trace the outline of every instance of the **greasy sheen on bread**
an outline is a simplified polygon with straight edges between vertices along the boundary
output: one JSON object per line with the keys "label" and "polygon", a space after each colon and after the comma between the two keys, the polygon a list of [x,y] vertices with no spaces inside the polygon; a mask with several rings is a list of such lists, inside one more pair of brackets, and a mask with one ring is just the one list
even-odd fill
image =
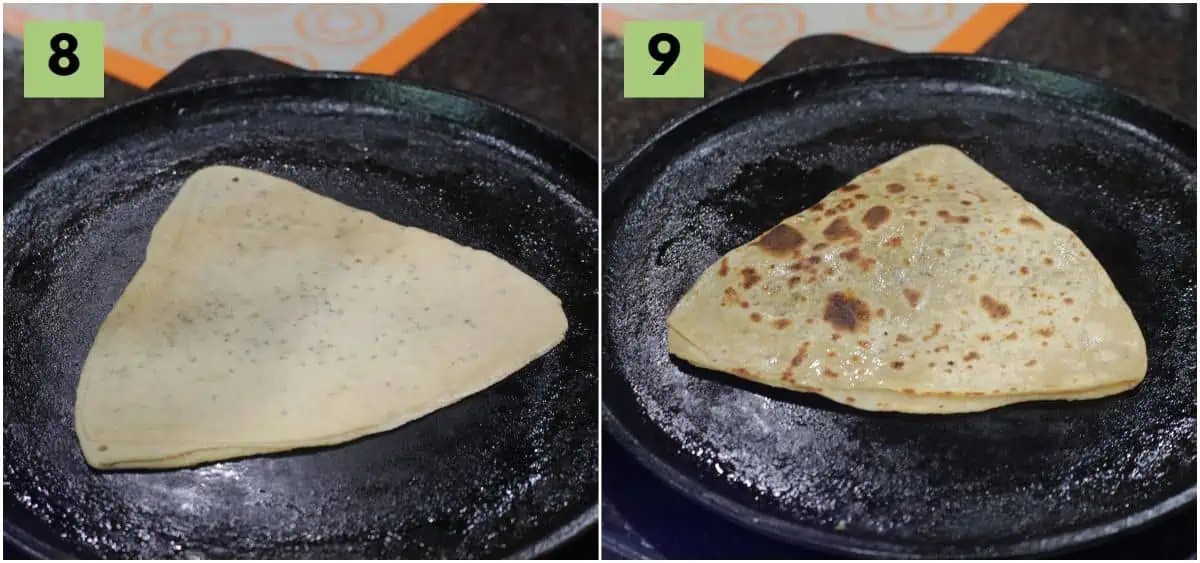
{"label": "greasy sheen on bread", "polygon": [[748,243],[733,250],[708,267],[677,304],[667,320],[669,352],[692,364],[776,387],[817,394],[859,409],[913,413],[953,413],[979,411],[1025,401],[1090,399],[1119,393],[1137,385],[1146,376],[1147,358],[1143,336],[1129,308],[1098,261],[1079,238],[954,147],[931,145],[909,151],[855,178],[803,212],[790,217]]}

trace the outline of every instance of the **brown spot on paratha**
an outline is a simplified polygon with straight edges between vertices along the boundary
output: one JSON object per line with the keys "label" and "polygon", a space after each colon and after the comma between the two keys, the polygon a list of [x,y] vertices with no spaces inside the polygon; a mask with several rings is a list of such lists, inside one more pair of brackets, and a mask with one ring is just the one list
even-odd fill
{"label": "brown spot on paratha", "polygon": [[777,319],[772,322],[772,324],[775,328],[781,330],[788,326],[793,322],[789,319]]}
{"label": "brown spot on paratha", "polygon": [[862,218],[863,224],[870,230],[875,230],[890,219],[892,212],[887,206],[873,206],[865,212]]}
{"label": "brown spot on paratha", "polygon": [[824,213],[825,216],[831,216],[836,215],[838,211],[835,209],[826,209]]}
{"label": "brown spot on paratha", "polygon": [[831,241],[836,241],[845,239],[858,240],[861,236],[859,232],[853,228],[845,217],[839,217],[823,230],[823,234],[825,238]]}
{"label": "brown spot on paratha", "polygon": [[750,288],[763,278],[752,268],[747,267],[742,269],[740,272],[742,279],[742,286],[745,290]]}
{"label": "brown spot on paratha", "polygon": [[865,194],[861,193],[859,193],[854,195],[854,199],[862,200],[863,199],[867,199],[869,196]]}
{"label": "brown spot on paratha", "polygon": [[972,202],[967,200],[963,200],[959,203],[965,206],[969,206],[972,205]]}
{"label": "brown spot on paratha", "polygon": [[861,348],[869,350],[870,348],[870,341],[866,340],[858,340],[857,343]]}
{"label": "brown spot on paratha", "polygon": [[991,319],[1000,319],[1008,317],[1011,311],[1008,305],[987,294],[980,297],[980,305]]}
{"label": "brown spot on paratha", "polygon": [[890,247],[898,247],[902,245],[902,237],[897,236],[891,238],[887,240],[885,244]]}
{"label": "brown spot on paratha", "polygon": [[895,340],[899,343],[904,343],[911,342],[912,338],[904,334],[899,334]]}
{"label": "brown spot on paratha", "polygon": [[1020,274],[1023,275],[1027,275],[1030,273],[1030,269],[1026,266],[1022,265],[1019,269]]}
{"label": "brown spot on paratha", "polygon": [[869,320],[870,310],[866,303],[856,298],[853,293],[848,290],[830,293],[827,298],[823,313],[823,319],[831,325],[834,329],[854,332],[865,326]]}
{"label": "brown spot on paratha", "polygon": [[854,261],[858,259],[860,255],[860,251],[858,247],[854,247],[849,250],[839,253],[839,257],[845,260],[850,261]]}
{"label": "brown spot on paratha", "polygon": [[811,209],[815,211],[821,211],[825,209],[824,202],[820,202],[810,208]]}
{"label": "brown spot on paratha", "polygon": [[1044,229],[1043,228],[1042,224],[1034,218],[1027,216],[1023,216],[1019,218],[1019,223],[1022,225],[1040,230]]}
{"label": "brown spot on paratha", "polygon": [[1053,261],[1051,258],[1047,257],[1043,259],[1043,264],[1047,266],[1051,266],[1053,265]]}
{"label": "brown spot on paratha", "polygon": [[722,258],[720,266],[718,272],[719,276],[724,277],[728,274],[728,269],[729,271],[727,260],[726,258]]}
{"label": "brown spot on paratha", "polygon": [[937,216],[947,223],[955,223],[964,224],[969,223],[969,218],[966,216],[955,216],[945,210],[938,210]]}
{"label": "brown spot on paratha", "polygon": [[789,369],[790,370],[784,370],[781,375],[781,380],[788,382],[794,382],[794,376],[793,372]]}
{"label": "brown spot on paratha", "polygon": [[1080,322],[1080,318],[1077,316],[1073,317],[1072,316],[1072,321],[1075,322]]}
{"label": "brown spot on paratha", "polygon": [[1016,332],[1014,331],[1004,336],[1004,340],[1009,341],[1014,341],[1018,339],[1019,338]]}
{"label": "brown spot on paratha", "polygon": [[963,361],[969,362],[980,358],[980,355],[975,351],[971,351],[963,357]]}
{"label": "brown spot on paratha", "polygon": [[789,255],[796,249],[802,246],[806,241],[805,237],[797,230],[786,224],[779,224],[770,230],[754,243],[769,255]]}
{"label": "brown spot on paratha", "polygon": [[922,336],[923,341],[928,341],[934,338],[939,334],[942,327],[941,323],[935,323],[932,328],[931,333],[923,337]]}
{"label": "brown spot on paratha", "polygon": [[1049,338],[1053,336],[1054,332],[1054,328],[1052,326],[1048,327],[1044,327],[1036,329],[1035,332],[1039,335],[1045,338]]}
{"label": "brown spot on paratha", "polygon": [[992,340],[991,336],[987,334],[984,334],[979,337],[980,341],[985,342]]}
{"label": "brown spot on paratha", "polygon": [[838,373],[828,368],[824,368],[821,374],[825,377],[835,379],[839,377]]}
{"label": "brown spot on paratha", "polygon": [[798,276],[793,276],[788,278],[788,285],[789,289],[794,288],[794,286],[801,282],[802,278]]}
{"label": "brown spot on paratha", "polygon": [[856,399],[855,398],[851,396],[847,396],[845,399],[847,403],[855,403],[856,401]]}
{"label": "brown spot on paratha", "polygon": [[1037,363],[1036,359],[1032,359],[1030,360],[1024,364],[1027,367],[1031,367],[1037,364]]}
{"label": "brown spot on paratha", "polygon": [[1013,231],[1008,227],[1002,227],[1000,230],[1001,233],[1005,234],[1009,234]]}
{"label": "brown spot on paratha", "polygon": [[917,391],[913,388],[903,388],[901,391],[905,394],[910,395],[915,395]]}
{"label": "brown spot on paratha", "polygon": [[813,248],[814,251],[819,252],[824,249],[828,247],[828,243],[821,242],[814,245]]}
{"label": "brown spot on paratha", "polygon": [[927,226],[928,225],[928,221],[924,220],[920,220],[918,224],[923,227]]}
{"label": "brown spot on paratha", "polygon": [[744,378],[754,378],[753,374],[747,370],[743,368],[735,368],[732,370],[735,375],[738,375]]}
{"label": "brown spot on paratha", "polygon": [[748,301],[743,300],[742,302],[741,300],[740,306],[743,308],[749,308],[750,305]]}
{"label": "brown spot on paratha", "polygon": [[861,270],[865,272],[870,270],[877,262],[874,258],[864,258],[858,262],[858,265]]}
{"label": "brown spot on paratha", "polygon": [[763,318],[761,314],[757,312],[752,312],[750,315],[751,320],[754,322],[760,322]]}
{"label": "brown spot on paratha", "polygon": [[905,191],[906,187],[902,184],[896,183],[889,183],[886,187],[887,191],[894,194],[900,193]]}
{"label": "brown spot on paratha", "polygon": [[904,366],[904,362],[900,361],[895,361],[891,363],[891,367],[896,370],[901,370]]}
{"label": "brown spot on paratha", "polygon": [[724,293],[721,305],[723,306],[727,306],[738,302],[739,296],[735,290],[731,287],[725,287]]}
{"label": "brown spot on paratha", "polygon": [[798,366],[802,364],[806,358],[810,344],[807,340],[800,345],[797,352],[791,360],[791,366]]}
{"label": "brown spot on paratha", "polygon": [[909,303],[911,307],[916,308],[919,302],[922,295],[920,291],[915,289],[910,288],[906,288],[902,290],[904,296]]}
{"label": "brown spot on paratha", "polygon": [[[949,346],[948,344],[944,344],[937,347],[935,347],[933,351],[936,353],[938,352],[949,351]],[[950,365],[953,365],[953,362],[950,362]]]}
{"label": "brown spot on paratha", "polygon": [[860,186],[857,184],[851,183],[840,188],[841,191],[847,192],[851,192],[860,189]]}
{"label": "brown spot on paratha", "polygon": [[886,315],[886,310],[883,308],[877,308],[875,312],[875,316],[878,318],[882,318]]}
{"label": "brown spot on paratha", "polygon": [[796,388],[803,391],[818,393],[822,391],[822,388],[813,386],[803,385],[798,385]]}

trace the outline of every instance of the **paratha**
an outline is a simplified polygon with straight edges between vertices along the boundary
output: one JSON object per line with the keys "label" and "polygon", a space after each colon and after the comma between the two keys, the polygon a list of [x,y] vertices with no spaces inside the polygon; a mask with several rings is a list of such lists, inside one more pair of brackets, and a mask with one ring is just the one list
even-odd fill
{"label": "paratha", "polygon": [[691,363],[776,387],[817,394],[860,409],[917,413],[950,413],[979,411],[1023,401],[1095,398],[1119,393],[1140,384],[1148,369],[1145,342],[1133,314],[1099,262],[1078,237],[954,147],[933,145],[911,150],[855,178],[803,212],[790,217],[748,243],[729,252],[705,270],[677,304],[667,320],[669,352]]}
{"label": "paratha", "polygon": [[497,257],[416,228],[398,225],[275,177],[244,169],[219,166],[202,169],[189,177],[152,232],[145,260],[102,325],[81,371],[75,411],[76,430],[87,462],[96,468],[165,468],[305,447],[335,444],[394,428],[489,387],[550,350],[563,339],[568,324],[558,298],[531,277]]}

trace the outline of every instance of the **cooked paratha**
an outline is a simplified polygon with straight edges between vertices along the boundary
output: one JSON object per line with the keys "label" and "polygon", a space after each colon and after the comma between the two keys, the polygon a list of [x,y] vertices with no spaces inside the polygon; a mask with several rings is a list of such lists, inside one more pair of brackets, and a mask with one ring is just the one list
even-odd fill
{"label": "cooked paratha", "polygon": [[678,303],[668,318],[669,352],[691,363],[777,387],[818,394],[861,409],[921,413],[973,412],[1025,401],[1104,397],[1130,389],[1146,377],[1147,357],[1143,336],[1129,308],[1103,268],[1079,238],[955,148],[940,145],[917,148],[874,168],[712,264]]}
{"label": "cooked paratha", "polygon": [[492,385],[548,351],[563,339],[567,324],[559,299],[535,280],[492,254],[467,248],[432,233],[396,224],[266,174],[230,167],[210,167],[191,175],[153,230],[145,260],[100,329],[81,373],[75,412],[76,429],[87,463],[98,468],[153,468],[185,466],[227,458],[343,442],[402,425]]}

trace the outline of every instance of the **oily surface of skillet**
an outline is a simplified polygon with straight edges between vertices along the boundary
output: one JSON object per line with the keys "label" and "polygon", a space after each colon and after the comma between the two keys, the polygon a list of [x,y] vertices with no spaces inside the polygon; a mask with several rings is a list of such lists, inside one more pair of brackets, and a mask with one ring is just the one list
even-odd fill
{"label": "oily surface of skillet", "polygon": [[[726,517],[773,537],[844,553],[909,556],[1002,556],[1060,551],[1104,539],[1195,502],[1195,128],[1130,97],[1081,79],[1010,62],[966,57],[916,56],[881,62],[818,68],[766,81],[700,109],[657,135],[606,178],[604,196],[604,428],[662,479]],[[773,389],[688,365],[667,354],[665,319],[671,308],[706,267],[725,253],[815,202],[854,176],[909,149],[933,142],[957,146],[1054,218],[1074,230],[1097,256],[1132,309],[1146,337],[1150,368],[1144,384],[1127,394],[1093,401],[1034,403],[969,415],[919,416],[858,411],[815,396]]]}
{"label": "oily surface of skillet", "polygon": [[[38,556],[162,557],[527,557],[546,551],[594,521],[596,494],[595,302],[596,218],[574,195],[595,192],[595,160],[584,151],[505,109],[467,97],[422,89],[386,79],[334,74],[262,78],[202,85],[153,96],[83,123],[20,158],[5,172],[5,534]],[[539,280],[562,300],[570,325],[565,342],[496,386],[390,432],[338,446],[159,472],[94,472],[83,461],[73,429],[72,411],[80,367],[101,322],[141,263],[152,226],[190,173],[211,164],[230,164],[267,172],[400,224],[416,226],[497,255]]]}

